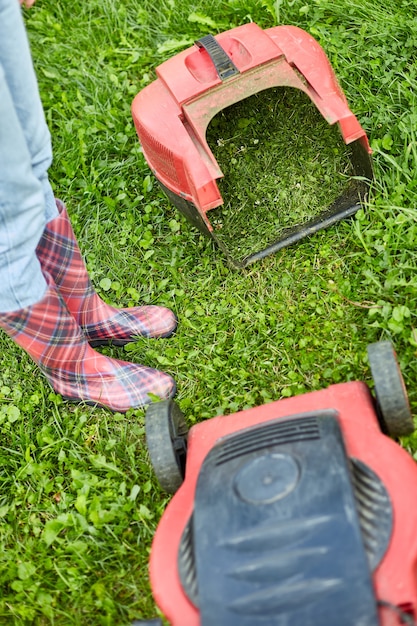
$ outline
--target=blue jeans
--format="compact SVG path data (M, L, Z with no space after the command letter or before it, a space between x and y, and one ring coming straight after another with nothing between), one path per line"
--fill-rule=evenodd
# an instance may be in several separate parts
M42 106L26 33L18 0L0 0L0 312L15 311L39 301L45 293L46 285L35 250L47 222L58 215L53 192L48 177L48 169L52 161L51 141Z

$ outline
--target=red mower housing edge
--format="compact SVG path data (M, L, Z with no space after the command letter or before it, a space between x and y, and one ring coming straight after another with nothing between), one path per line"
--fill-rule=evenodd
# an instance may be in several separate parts
M379 342L367 346L375 393L362 381L349 382L197 423L187 432L184 418L177 404L171 400L149 405L145 420L147 443L152 464L162 488L174 494L159 522L151 549L150 576L154 599L171 626L377 626L397 626L417 623L417 509L412 502L417 489L417 465L413 459L393 438L413 432L414 426L403 381L391 342ZM163 624L159 619L134 624Z
M373 177L370 146L364 130L350 109L329 62L323 50L313 37L298 27L290 26L279 26L263 30L253 22L213 36L208 35L156 68L157 79L137 94L132 104L132 113L135 126L145 157L153 173L170 200L203 234L213 238L235 267L243 267L343 218L351 216L357 211ZM351 159L355 183L324 212L309 222L289 228L283 237L262 250L249 255L242 260L233 259L222 241L217 237L209 219L208 212L224 203L216 182L223 174L206 140L206 131L210 121L221 110L263 90L280 86L296 88L306 93L329 124L338 124L344 141L351 146Z

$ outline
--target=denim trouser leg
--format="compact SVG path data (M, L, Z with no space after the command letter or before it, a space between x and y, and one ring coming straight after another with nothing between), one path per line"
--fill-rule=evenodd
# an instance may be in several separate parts
M47 171L52 159L50 136L45 120L18 0L0 0L0 312L14 311L39 301L45 292L46 286L35 251L46 224L58 214L53 193L47 175Z

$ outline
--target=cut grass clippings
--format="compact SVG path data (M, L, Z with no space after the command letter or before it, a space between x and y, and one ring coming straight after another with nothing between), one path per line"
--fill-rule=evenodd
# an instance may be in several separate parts
M250 254L260 251L285 236L289 229L302 226L328 209L348 188L353 171L349 148L344 142L337 126L329 126L306 94L293 88L281 88L268 89L227 108L216 115L209 125L206 136L209 145L224 175L218 183L224 202L222 206L211 211L208 216L218 238L230 252L231 256L240 260Z

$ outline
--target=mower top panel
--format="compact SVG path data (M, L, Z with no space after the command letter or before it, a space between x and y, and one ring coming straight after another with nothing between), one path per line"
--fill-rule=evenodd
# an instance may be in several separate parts
M264 31L255 24L250 23L199 41L193 46L169 59L156 69L157 79L142 90L135 98L132 105L132 115L145 157L152 170L165 189L181 199L192 203L197 209L208 233L213 229L206 215L207 211L224 203L215 180L224 176L206 141L206 130L212 118L223 109L265 89L282 86L296 88L306 93L329 124L338 123L345 143L359 142L365 153L369 154L370 150L366 134L349 108L325 53L316 40L303 30L293 26L278 26ZM229 71L221 72L227 62L229 60Z
M244 430L220 440L205 459L198 478L193 515L193 549L198 586L198 603L202 626L253 626L267 623L271 626L301 625L378 626L377 610L367 556L364 547L351 477L351 468L346 453L336 411L321 411L277 420ZM384 544L386 549L392 530L388 523ZM384 501L390 519L391 511L389 498L386 493ZM379 490L379 500L385 494Z

